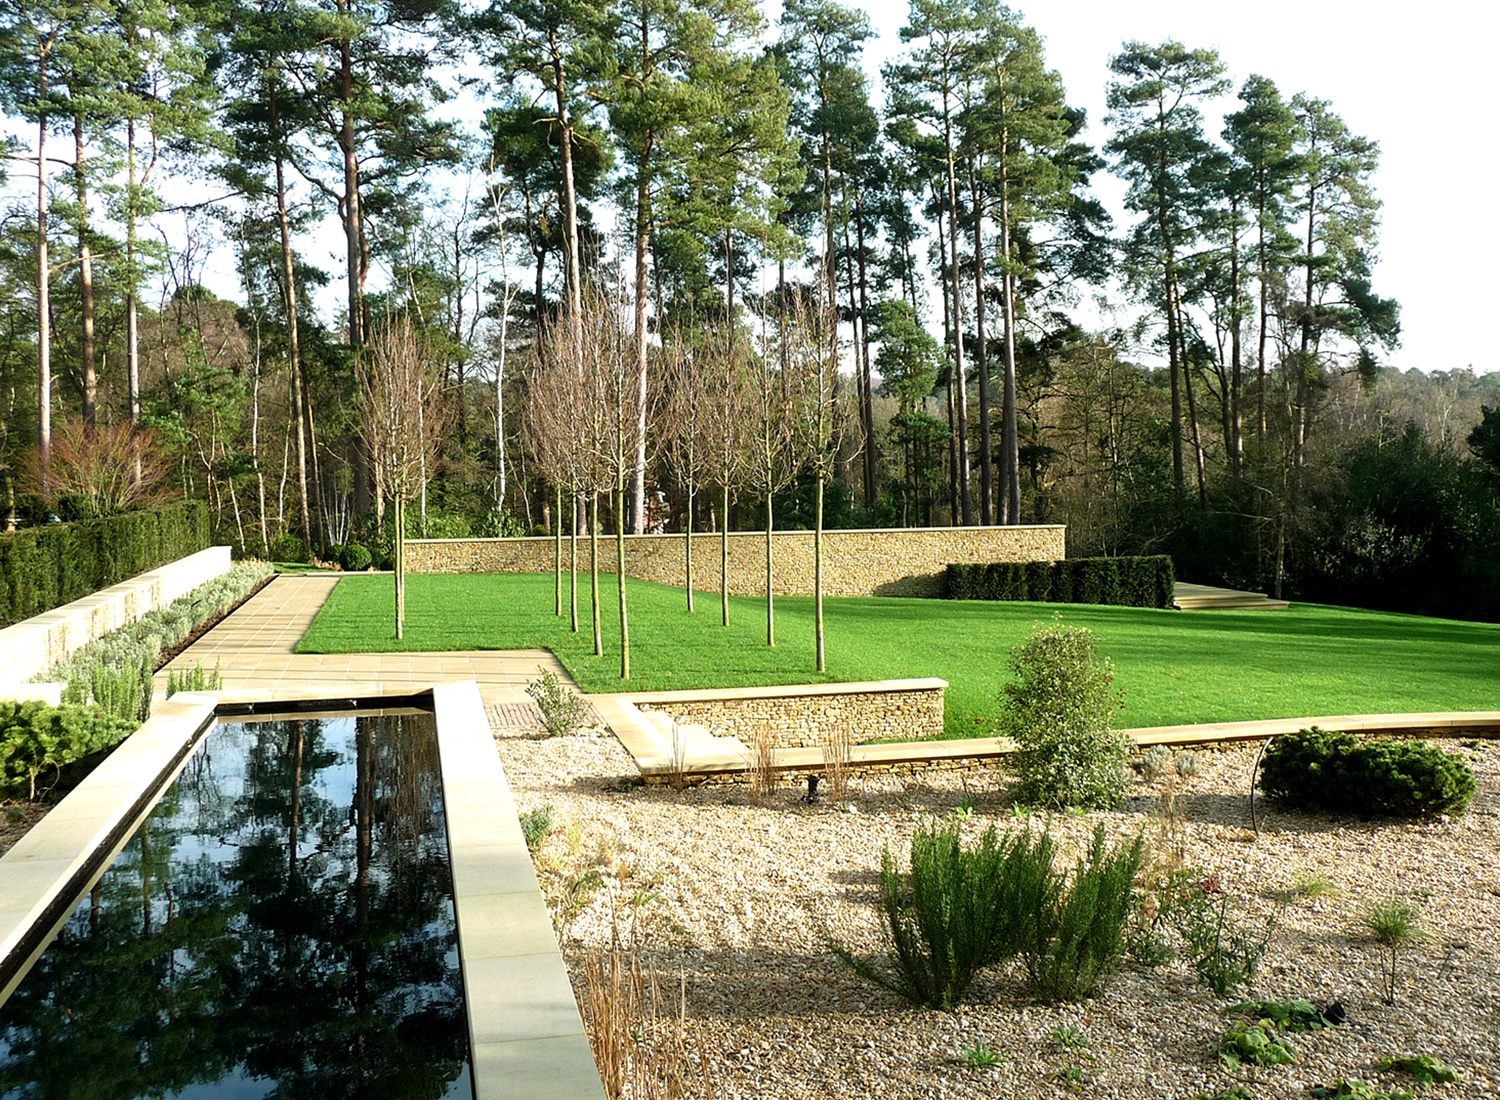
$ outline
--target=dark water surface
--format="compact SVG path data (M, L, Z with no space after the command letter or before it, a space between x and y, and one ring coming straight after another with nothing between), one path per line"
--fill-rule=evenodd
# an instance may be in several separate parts
M473 1096L434 721L429 714L230 724L213 729L138 833L127 844L0 1012L0 1098L248 1100L255 1098L415 1100Z

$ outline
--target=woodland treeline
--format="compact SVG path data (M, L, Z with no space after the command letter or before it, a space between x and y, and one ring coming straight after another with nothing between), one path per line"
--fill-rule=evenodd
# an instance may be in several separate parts
M18 523L116 509L167 490L207 498L221 538L255 555L332 558L351 544L388 556L395 513L418 535L502 534L590 524L607 532L758 527L892 525L1066 522L1070 554L1170 552L1182 577L1332 601L1500 619L1500 374L1398 372L1382 364L1399 340L1399 306L1371 283L1379 226L1376 143L1349 130L1332 103L1258 75L1235 81L1215 51L1128 41L1108 63L1104 144L1095 148L1024 14L988 0L913 0L898 55L876 75L865 62L869 17L832 0L787 0L775 26L748 0L494 0L487 6L439 0L0 0L0 103L9 119L4 208L0 215L0 448L7 507ZM1127 182L1126 217L1113 222L1093 188L1105 172ZM207 290L209 271L237 273L232 297Z

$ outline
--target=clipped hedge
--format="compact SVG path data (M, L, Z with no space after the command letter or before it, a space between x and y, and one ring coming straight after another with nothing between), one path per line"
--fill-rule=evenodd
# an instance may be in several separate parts
M1379 739L1363 741L1351 734L1326 731L1316 727L1276 738L1266 750L1260 772L1260 787L1267 795L1294 806L1343 812L1364 816L1426 817L1438 814L1456 815L1467 809L1475 794L1475 777L1467 762L1426 741L1401 739Z
M1066 559L1057 561L1006 562L979 564L948 564L945 596L951 599L982 600L1019 600L1062 603L1081 603L1158 608L1171 607L1175 579L1171 558L1165 555Z
M187 500L155 508L92 520L28 528L0 535L0 626L19 622L209 547L209 509L203 501Z

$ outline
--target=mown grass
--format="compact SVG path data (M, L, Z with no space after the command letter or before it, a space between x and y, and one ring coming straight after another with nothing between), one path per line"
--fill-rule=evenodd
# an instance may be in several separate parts
M1053 617L1095 631L1101 652L1113 662L1124 703L1116 724L1124 727L1357 713L1500 709L1500 626L1310 605L1279 612L1183 612L1086 606L883 598L831 598L826 601L828 674L814 673L811 598L777 599L777 646L766 647L763 598L733 598L730 628L720 626L717 594L699 593L696 612L688 614L682 590L637 581L628 586L633 677L627 686L618 679L618 624L613 577L600 577L606 655L592 656L586 577L580 578L580 633L554 615L551 575L413 575L408 580L408 618L403 642L394 640L391 577L357 574L342 579L298 647L304 653L550 648L585 691L653 690L936 676L949 681L946 727L948 736L987 736L1006 671L1006 657L1036 623Z

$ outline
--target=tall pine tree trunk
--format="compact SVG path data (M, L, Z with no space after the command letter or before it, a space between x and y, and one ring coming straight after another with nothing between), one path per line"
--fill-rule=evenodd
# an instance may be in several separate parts
M985 300L985 268L983 234L983 207L977 184L974 158L969 158L968 177L973 207L974 279L976 334L975 360L978 378L981 449L981 484L980 523L987 526L993 522L992 505L995 494L992 446Z
M81 338L82 416L85 432L91 435L95 429L98 382L97 366L96 311L93 271L93 260L85 160L85 140L82 114L75 114L73 121L75 194L78 207L77 219Z
M37 230L38 376L38 440L39 462L44 491L47 487L51 436L51 393L52 387L50 313L50 276L48 250L48 210L47 167L45 143L48 120L44 112L38 125L37 161L38 166ZM39 99L44 101L49 93L45 59L39 65Z
M962 297L958 243L958 217L956 175L956 158L948 98L945 90L943 101L946 178L949 213L949 241L954 361L953 373L957 439L956 443L958 496L963 526L973 525L973 513L970 480L967 398L964 359Z

